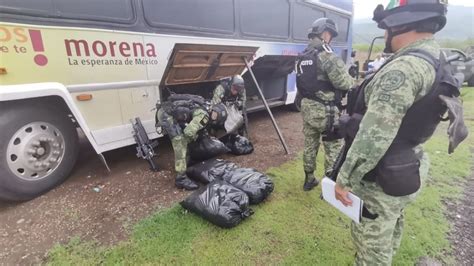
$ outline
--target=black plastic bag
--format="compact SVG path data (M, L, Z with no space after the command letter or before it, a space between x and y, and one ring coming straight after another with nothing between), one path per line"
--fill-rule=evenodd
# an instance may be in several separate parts
M187 175L191 178L202 183L206 184L215 180L223 180L243 191L248 195L251 204L257 204L263 201L274 189L274 185L272 181L268 176L250 168L239 168L235 163L220 159L211 159L188 167L187 171Z
M191 159L197 161L203 161L217 156L226 153L230 151L225 144L215 137L211 137L207 135L203 135L198 137L196 141L189 144L189 151Z
M244 219L253 214L253 212L249 207L249 198L245 193L223 181L216 180L194 192L190 196L180 203L182 207L202 217L212 223L221 227L228 228L236 226Z
M191 178L199 182L206 184L211 182L216 179L223 180L225 175L232 175L233 169L237 168L237 165L231 162L225 160L219 159L211 159L201 162L187 168L187 175Z
M231 174L222 175L222 179L232 185L241 190L245 192L249 198L251 204L257 204L261 202L268 197L274 189L274 184L272 180L267 176L259 172L254 169L248 168L234 168Z
M252 143L246 138L242 136L238 135L231 134L225 136L221 139L230 150L231 153L235 155L243 155L252 153L254 149Z

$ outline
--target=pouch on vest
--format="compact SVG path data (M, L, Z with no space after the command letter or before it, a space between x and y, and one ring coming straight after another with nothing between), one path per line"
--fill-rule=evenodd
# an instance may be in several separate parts
M419 190L421 184L419 168L420 166L420 159L411 148L407 148L405 149L399 149L396 151L389 150L376 167L374 173L377 182L386 194L393 196L403 196L412 194Z

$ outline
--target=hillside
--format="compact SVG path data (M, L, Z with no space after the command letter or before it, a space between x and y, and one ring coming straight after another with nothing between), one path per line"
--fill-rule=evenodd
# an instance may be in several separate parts
M449 39L462 41L468 39L474 39L474 7L454 6L448 6L448 22L445 28L437 34L437 39ZM370 19L367 18L363 19L358 19L354 20L354 30L353 43L369 43L376 36L380 36L384 34L384 31L378 29L375 23Z

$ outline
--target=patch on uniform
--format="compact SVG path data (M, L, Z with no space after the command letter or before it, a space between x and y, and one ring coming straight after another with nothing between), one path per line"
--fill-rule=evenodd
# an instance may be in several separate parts
M200 123L202 126L206 126L208 124L209 120L209 119L206 115L200 122Z
M385 73L381 76L379 86L382 90L387 91L391 91L396 90L402 86L405 82L405 78L406 79L405 75L402 71L398 70L392 70L386 73Z
M387 102L389 101L391 96L388 94L381 94L378 98L378 100Z

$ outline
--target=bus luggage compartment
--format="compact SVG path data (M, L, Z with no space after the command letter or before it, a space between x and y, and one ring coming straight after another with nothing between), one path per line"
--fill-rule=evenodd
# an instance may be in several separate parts
M285 104L287 89L288 74L294 71L296 56L288 55L266 55L255 60L251 68L266 99L271 107ZM247 108L249 112L263 109L262 101L261 100L256 87L248 70L243 76L246 85L247 103Z
M220 80L242 73L246 67L245 59L250 60L258 49L258 47L242 46L212 45L200 44L176 44L171 54L160 84L160 100L165 102L171 93L184 93L200 95L207 99L211 99L214 88L219 84Z
M176 44L171 54L160 84L160 100L165 102L171 93L183 93L200 95L207 99L211 99L215 87L219 84L222 79L231 77L234 75L240 74L246 70L245 57L249 62L259 47L196 44ZM265 55L254 61L251 68L255 75L261 89L270 106L276 106L285 104L288 74L293 72L296 56L284 55ZM245 81L247 98L247 108L249 112L263 109L264 107L249 71L246 71L243 77Z

